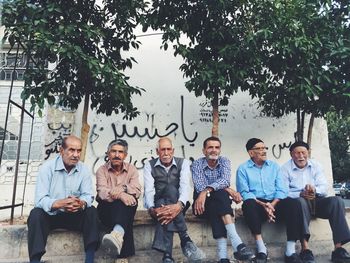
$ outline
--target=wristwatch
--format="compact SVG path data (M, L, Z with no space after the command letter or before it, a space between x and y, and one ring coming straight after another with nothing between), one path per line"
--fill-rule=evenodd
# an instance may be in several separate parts
M206 196L209 197L210 197L210 193L212 192L208 189L206 189Z

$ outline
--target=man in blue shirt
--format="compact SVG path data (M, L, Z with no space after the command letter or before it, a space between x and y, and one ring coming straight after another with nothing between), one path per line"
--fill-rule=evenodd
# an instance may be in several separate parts
M233 212L231 205L233 200L237 203L241 202L241 195L230 188L231 170L231 165L228 159L220 156L221 148L221 142L219 138L215 137L208 137L203 144L203 153L205 156L193 162L192 167L192 176L194 187L194 199L193 210L195 215L204 217L209 219L212 229L213 238L216 240L218 257L220 263L226 263L230 262L227 255L227 241L226 236L230 239L234 252L235 259L240 260L246 260L251 259L254 255L252 251L244 244L236 231L235 225L232 218Z
M246 149L250 157L250 159L238 167L236 175L236 184L238 192L242 195L243 200L243 204L242 208L244 216L250 230L256 241L257 250L256 263L267 263L267 249L264 243L261 232L261 228L264 221L275 222L275 220L284 219L286 224L287 232L287 244L286 249L285 262L290 263L301 263L299 255L295 253L295 246L296 240L300 240L302 229L302 218L300 206L296 201L290 198L286 198L289 190L283 180L279 165L273 161L267 160L267 148L262 140L255 138L250 138L246 145Z
M314 262L314 257L312 252L308 247L308 241L310 236L309 225L312 216L324 219L328 219L332 230L335 248L331 256L332 261L337 263L350 262L350 254L341 246L350 241L350 231L345 216L345 209L343 201L338 197L333 196L327 197L328 184L322 168L320 164L314 160L309 159L309 145L304 142L300 141L293 143L290 147L290 155L293 158L282 166L282 172L289 187L289 196L300 202L303 213L303 236L301 241L302 249L300 256L303 261L309 263Z
M63 228L82 232L83 234L85 253L85 263L93 263L95 250L97 250L99 241L98 232L98 219L96 209L91 205L93 200L93 191L91 174L86 166L79 161L81 152L81 140L74 136L69 136L63 139L59 156L43 164L38 174L35 195L35 207L31 212L27 222L28 226L28 247L30 262L40 262L41 258L46 251L45 249L48 235L51 230L59 228Z

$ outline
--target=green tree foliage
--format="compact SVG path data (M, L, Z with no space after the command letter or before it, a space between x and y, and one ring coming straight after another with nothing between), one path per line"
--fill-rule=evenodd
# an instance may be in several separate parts
M5 40L9 41L12 46L19 42L25 53L29 53L36 62L36 67L29 68L25 73L25 85L22 97L30 100L33 104L42 108L46 99L51 104L57 103L74 109L78 106L85 94L89 94L91 99L91 107L102 113L108 114L123 112L129 117L135 117L137 113L130 100L131 94L140 94L140 89L129 85L127 81L128 77L121 72L132 65L133 58L124 58L121 52L129 50L131 46L137 48L139 44L133 32L140 16L139 12L145 5L140 1L103 1L104 6L98 6L94 0L56 0L52 1L40 0L16 0L14 1L6 1L3 5L2 23L5 27ZM47 71L47 62L54 63L55 69Z
M82 128L83 145L89 131L87 120L88 104L99 113L112 114L123 113L125 118L133 118L139 113L130 100L132 95L141 93L142 89L128 85L128 77L122 73L127 68L131 68L135 58L125 56L130 48L138 48L140 43L136 39L133 31L139 22L145 5L144 1L132 0L102 0L99 6L95 0L12 0L3 3L2 23L5 27L5 39L13 46L19 44L25 53L35 61L35 66L27 69L25 73L25 83L22 98L31 102L33 108L37 105L41 110L47 100L50 105L56 104L76 109L84 97L83 130ZM48 62L55 66L52 70L47 70Z
M343 112L337 113L331 110L326 116L328 126L329 138L329 143L331 152L331 156L333 175L334 180L339 182L342 181L350 180L350 115L348 112L347 114Z
M242 1L220 0L205 0L201 1L187 0L167 1L153 0L151 4L144 30L150 27L164 31L162 48L167 49L169 44L172 43L176 55L181 55L184 61L180 68L185 77L189 78L185 85L187 89L197 96L203 95L211 101L213 106L213 136L218 134L218 105L228 105L229 97L240 89L245 90L249 89L253 83L250 79L255 70L260 70L260 64L257 60L256 51L249 48L252 29L248 21L252 16L252 6L255 1Z
M259 105L264 113L269 116L280 117L290 113L297 113L297 140L303 140L305 114L311 114L311 120L315 117L323 117L332 108L337 112L350 107L350 84L349 80L350 44L349 14L350 10L349 2L340 0L333 1L323 0L290 0L282 1L275 1L267 8L270 10L268 20L258 16L255 24L256 32L260 39L257 43L256 49L264 51L260 53L264 69L256 79L255 88L251 90L251 94L260 98ZM261 8L266 10L267 6L261 3Z

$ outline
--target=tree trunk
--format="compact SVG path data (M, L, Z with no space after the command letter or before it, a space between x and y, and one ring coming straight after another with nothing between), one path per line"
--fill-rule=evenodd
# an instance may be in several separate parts
M309 157L311 157L311 149L312 137L312 133L314 121L315 116L313 112L310 117L308 130L307 141L307 142L310 147L309 153Z
M80 160L83 162L84 162L85 158L87 145L90 126L87 121L88 114L89 108L89 94L85 94L84 105L83 113L82 118L81 138L82 142L82 148Z
M212 101L212 109L213 107L212 115L212 123L213 121L212 128L212 136L214 136L218 137L219 123L219 119L218 98L218 93L216 92Z

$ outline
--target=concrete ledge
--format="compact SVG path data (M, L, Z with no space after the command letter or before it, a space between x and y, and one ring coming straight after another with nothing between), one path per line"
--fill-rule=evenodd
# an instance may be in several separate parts
M49 236L46 249L48 249L43 259L52 262L62 262L62 257L67 257L66 262L81 262L83 253L83 244L81 235L77 232L65 231L53 231ZM27 243L27 226L23 225L6 225L0 226L0 262L23 262L28 260ZM160 253L151 250L154 232L154 222L149 216L147 211L139 210L135 218L134 229L136 252L136 256L129 259L129 262L159 262L155 258L160 257ZM215 258L215 241L212 237L211 229L205 220L199 219L193 215L191 211L187 211L186 218L188 227L191 238L195 241L197 245L211 252L209 258ZM318 219L311 222L311 246L316 254L324 255L329 254L332 248L332 237L330 228L327 220ZM269 249L270 257L277 257L282 254L285 245L286 237L284 225L278 224L270 224L266 223L263 227L263 235ZM254 246L254 241L243 219L237 210L236 227L243 241L253 248ZM179 252L174 254L180 261L182 257L178 236L175 234L174 246L174 250ZM98 259L97 262L114 262L114 260L105 256L103 251L99 250L97 254ZM326 244L330 249L319 248L319 249L312 247L317 244ZM347 217L348 223L350 215L348 210ZM68 261L70 257L72 261Z

